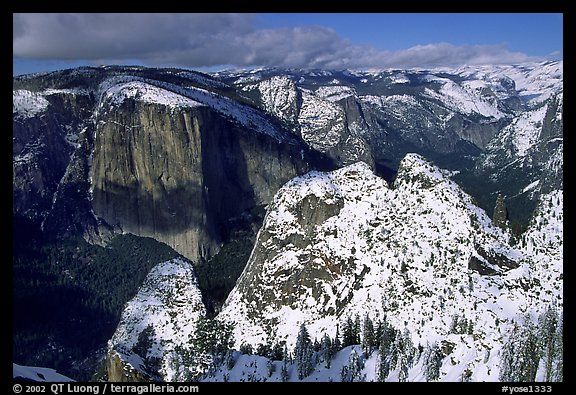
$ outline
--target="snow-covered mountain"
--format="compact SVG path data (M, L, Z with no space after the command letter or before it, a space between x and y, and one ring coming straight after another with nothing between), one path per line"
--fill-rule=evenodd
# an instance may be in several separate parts
M467 66L456 69L348 71L263 69L202 74L184 70L117 66L77 69L13 78L13 212L48 239L63 241L80 236L90 242L105 245L117 234L129 233L161 240L184 257L161 263L151 271L135 297L126 305L117 328L108 344L107 369L110 380L202 379L207 380L334 380L364 377L368 380L466 380L559 379L558 340L561 329L563 298L563 61L505 66ZM232 261L250 252L234 242L240 222L259 234L246 265L221 311L216 307L213 318L204 305L207 289L200 288L194 265L207 265L221 251L230 252ZM358 347L359 338L331 351L317 343L313 352L303 347L298 327L307 329L311 342L334 341L355 317L372 319L381 339L396 339L382 347ZM512 353L526 345L511 341L509 333L525 339L537 332L550 343L537 343L542 357L526 375ZM219 256L221 266L211 272L231 281L227 258ZM499 227L489 217L499 194ZM267 212L263 224L255 220L254 209ZM314 362L302 377L303 358Z
M430 381L430 350L437 350L437 373L432 380L449 381L499 381L505 378L504 368L511 332L527 321L538 326L550 309L562 311L563 302L563 193L559 190L544 197L528 230L517 244L513 245L511 234L494 225L486 213L450 179L450 172L439 169L417 154L408 154L402 162L395 182L391 186L361 162L328 173L312 172L292 180L279 190L269 208L248 264L216 320L231 324L235 350L265 350L285 344L285 351L296 356L298 328L305 324L312 342L341 336L347 320L356 317L386 324L396 333L396 343L390 350L348 346L326 357L323 347L313 353L314 368L304 377L299 377L299 363L286 356L281 361L271 354L255 355L233 351L205 367L203 381L339 381L352 378L341 373L357 358L359 373L355 380ZM158 326L151 309L158 304L142 300L156 281L148 280L136 298L139 308L129 305L114 339L135 341L143 332L143 322ZM199 317L187 317L197 304L168 302L176 287L166 291L162 311L165 316L186 318L179 334L160 330L156 343L165 344L190 339ZM409 362L393 362L383 379L378 374L382 361L394 355L410 355ZM539 360L535 377L538 381L547 380L545 363ZM137 317L127 336L125 326L129 316ZM156 355L166 364L169 352ZM189 359L185 369L197 369ZM138 364L123 358L138 370ZM412 346L399 346L398 340ZM157 277L157 269L148 278ZM168 275L166 285L172 284Z
M433 166L418 155L410 154L403 160L393 187L373 174L365 164L359 163L328 173L310 173L291 181L279 191L270 207L248 264L219 316L234 323L236 347L246 343L254 345L285 341L289 348L296 344L296 328L305 323L312 339L320 339L327 333L332 339L348 317L369 315L373 319L386 319L398 332L408 327L413 345L452 344L453 351L444 356L453 362L443 379L451 381L467 372L467 378L473 381L498 381L502 347L511 325L522 320L526 314L534 320L550 306L562 306L562 193L558 192L546 198L523 243L516 247L510 245L510 234L494 226L484 211L474 206L470 197L449 179L449 174ZM463 321L474 325L465 333L454 332L454 323ZM422 370L410 370L409 380L422 379Z
M207 314L202 300L202 296L191 263L181 258L157 264L149 273L136 296L125 307L119 325L108 345L107 367L109 380L114 381L137 381L143 379L161 379L167 381L178 380L175 362L190 348L189 338L194 332L197 320Z

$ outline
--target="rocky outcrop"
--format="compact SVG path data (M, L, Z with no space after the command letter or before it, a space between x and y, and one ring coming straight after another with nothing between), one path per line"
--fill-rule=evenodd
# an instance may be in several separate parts
M373 317L385 315L402 327L414 319L413 327L423 331L420 336L436 337L448 333L452 315L469 308L468 314L479 317L485 313L472 307L479 294L490 296L490 282L479 277L473 279L478 292L473 294L470 285L470 263L476 257L501 274L500 285L504 283L505 274L518 267L522 255L507 243L507 235L493 225L486 213L474 205L471 198L448 178L449 173L435 167L418 155L410 154L403 159L393 188L376 175L362 162L327 173L312 172L292 180L280 189L270 206L247 265L225 303L219 317L234 322L236 345L249 341L254 347L260 343L286 340L290 346L296 342L294 328L303 323L308 327L311 337L321 337L324 332L334 337L336 325L348 316L368 314ZM443 310L443 317L428 318L433 311ZM503 302L520 296L502 293ZM500 310L495 313L504 317L506 311Z
M126 382L130 383L139 382L148 382L157 381L141 370L136 368L129 363L123 360L119 354L115 351L110 351L106 357L106 368L108 380L110 382Z
M495 225L505 230L508 224L508 211L505 203L504 198L500 193L497 197L495 205L492 219Z
M285 76L275 76L253 85L247 85L244 90L258 93L258 101L265 110L279 119L296 135L300 136L309 146L328 156L338 165L346 165L360 161L373 165L373 161L370 148L359 133L368 126L364 120L360 105L353 96L344 97L340 102L334 102L339 96L334 97L332 87L328 87L322 92L313 92L309 90L300 88L290 79Z

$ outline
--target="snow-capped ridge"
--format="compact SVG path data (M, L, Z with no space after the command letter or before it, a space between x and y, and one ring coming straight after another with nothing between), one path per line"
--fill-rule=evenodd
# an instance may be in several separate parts
M155 103L167 106L171 108L186 108L202 106L209 107L232 121L257 132L271 136L280 141L292 142L291 136L280 129L256 109L206 89L195 87L189 87L185 88L177 85L135 76L118 76L109 78L99 85L98 92L101 107L105 102L113 106L122 104L127 99L140 100L149 103Z
M486 213L473 205L471 199L447 178L446 173L436 168L419 155L409 153L403 162L404 174L413 177L396 182L394 189L390 189L384 180L376 176L365 163L356 163L328 173L312 172L288 182L278 193L270 207L248 265L225 304L221 316L236 323L236 341L255 345L266 340L271 329L278 339L285 339L291 346L294 341L293 328L304 322L315 337L327 332L332 337L338 321L350 314L369 312L373 316L382 316L388 312L399 329L403 322L413 322L418 331L412 336L415 343L439 340L448 332L452 314L465 314L490 328L494 326L494 319L477 312L461 310L481 295L487 299L493 285L473 272L489 270L504 277L495 283L503 282L507 272L518 265L524 254L507 244L508 236L492 224ZM429 297L456 288L468 289L470 276L476 278L480 294L466 292L451 299ZM428 312L440 308L439 302L447 314L428 321ZM502 319L508 318L509 310L494 305L490 308ZM415 176L437 181L429 188L422 188ZM390 295L405 295L410 294L403 302L390 300ZM291 297L275 290L282 289L290 283ZM511 295L501 292L502 304L506 306Z

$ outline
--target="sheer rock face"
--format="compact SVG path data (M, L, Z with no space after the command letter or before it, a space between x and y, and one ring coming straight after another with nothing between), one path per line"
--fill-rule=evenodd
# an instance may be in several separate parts
M14 90L13 119L13 207L14 213L41 222L51 207L54 194L70 162L78 139L78 135L86 120L87 109L92 108L92 101L88 95L71 92L48 91L41 94L25 90Z
M164 106L126 100L121 106L111 109L96 133L93 167L93 205L95 214L122 231L155 238L166 243L185 256L193 260L216 253L220 239L220 232L227 220L258 204L266 204L275 190L304 169L297 146L282 144L267 136L257 135L230 123L206 107L173 110Z

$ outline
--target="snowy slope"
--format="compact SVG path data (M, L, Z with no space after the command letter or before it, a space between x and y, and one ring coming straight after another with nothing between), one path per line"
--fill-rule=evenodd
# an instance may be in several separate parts
M536 211L528 229L522 236L520 243L521 248L526 255L531 257L529 268L532 278L537 278L541 287L539 300L553 300L558 293L562 294L563 290L563 190L556 190L545 194L541 195Z
M476 176L481 177L489 177L499 189L512 198L522 195L533 201L538 198L539 194L562 188L563 166L563 93L561 90L545 101L533 106L514 117L509 124L496 134L476 163Z
M338 105L334 104L329 101L321 99L311 92L304 91L302 95L302 104L298 119L301 129L302 138L309 143L312 147L323 151L337 144L345 130L345 118L343 110Z
M298 112L297 103L298 92L294 83L289 78L282 76L278 76L263 81L257 85L247 85L247 90L256 88L260 92L261 100L265 110L284 122L291 123L296 122Z
M21 89L13 91L13 113L16 113L24 117L32 117L46 110L49 104L42 94Z
M505 93L506 87L512 88L516 91L518 96L528 105L537 105L547 99L553 94L563 89L563 61L553 61L549 62L508 65L472 66L467 66L451 71L463 77L472 80L481 80L486 81L494 88L495 93ZM509 82L513 82L512 86Z
M31 380L37 382L70 382L75 381L63 375L58 373L53 369L48 368L36 367L24 366L13 363L13 378L18 379L24 379Z
M369 149L362 137L363 127L357 120L347 114L345 108L337 102L349 97L356 98L354 89L343 85L330 86L321 86L316 90L307 89L294 82L295 76L278 75L262 80L255 84L248 84L241 86L245 92L257 92L263 109L280 120L291 130L293 134L298 135L312 148L335 158L338 163L350 164L359 160L367 160ZM314 72L310 75L318 76L323 74Z
M19 117L28 118L36 116L46 111L50 104L46 97L52 95L62 94L75 95L89 95L88 91L84 89L48 89L39 92L35 92L24 89L13 90L13 114Z
M468 81L461 86L449 79L428 75L426 80L440 84L441 86L438 92L429 88L425 88L425 95L438 100L452 110L468 115L473 114L477 114L488 118L499 119L505 116L497 107L497 102L493 100L488 100L480 88L486 88L482 83L475 81L475 83Z
M172 108L205 106L210 108L233 122L262 134L270 135L280 141L291 141L290 136L276 126L259 111L247 105L205 89L191 86L185 87L160 81L134 76L126 75L108 78L98 86L98 95L100 99L99 107L103 108L106 103L112 106L120 105L128 98L142 101L148 103L154 103L164 105Z
M562 300L562 285L550 287L548 298L537 298L539 288L533 280L544 273L527 268L538 266L541 261L508 244L510 235L495 227L485 212L475 206L470 197L448 178L448 174L431 165L418 155L410 154L403 161L393 188L374 175L365 164L359 163L328 173L313 172L290 181L279 191L269 209L248 264L219 316L235 323L236 346L285 340L290 348L295 344L297 327L304 322L313 337L320 338L325 332L333 338L337 326L348 316L368 313L372 318L385 316L396 329L410 328L413 343L423 345L446 340L454 344L452 374L444 379L449 380L470 369L474 380L498 380L498 352L508 324L523 314L539 314L549 300ZM474 332L468 335L453 335L450 328L455 316L474 322ZM552 274L558 278L558 257L553 257Z
M135 297L127 303L118 326L108 345L109 351L114 350L123 362L139 370L147 371L145 358L158 358L162 361L160 371L164 379L168 381L174 380L175 373L171 361L177 348L189 349L188 339L194 331L197 319L204 316L206 312L191 263L182 259L178 258L158 264L150 271ZM139 336L149 324L153 329L152 344L146 355L138 355L134 351Z
M508 153L508 157L516 159L525 157L530 148L534 147L539 141L542 126L548 107L544 105L538 108L525 112L517 117L507 126L499 134L490 144L487 148L488 154L487 159L489 162L491 156L498 155L498 151L505 147L512 150Z

